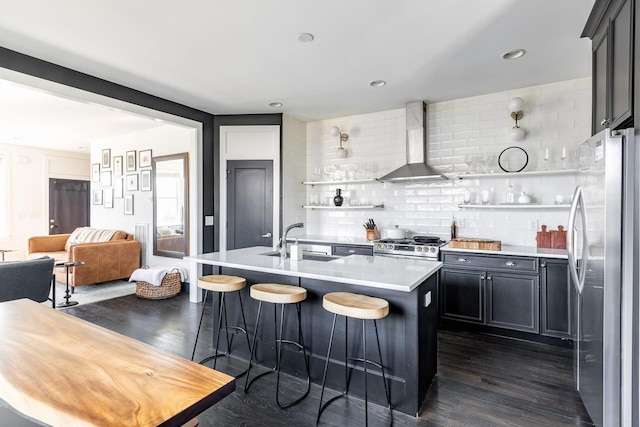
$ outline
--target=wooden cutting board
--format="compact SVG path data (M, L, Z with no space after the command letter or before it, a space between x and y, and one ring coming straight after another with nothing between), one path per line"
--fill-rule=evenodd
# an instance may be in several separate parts
M498 241L487 239L461 238L458 238L449 240L449 248L471 249L488 250L501 251L501 241Z
M539 248L551 248L551 232L547 231L547 226L545 225L541 225L542 231L537 232L536 240L538 249Z
M563 226L559 225L557 230L552 230L550 233L550 248L557 249L566 249L566 244L567 232L565 231Z

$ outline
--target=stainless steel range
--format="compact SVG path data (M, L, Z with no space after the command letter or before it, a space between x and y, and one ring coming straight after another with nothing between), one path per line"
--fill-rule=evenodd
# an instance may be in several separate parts
M374 243L373 248L374 255L393 257L421 258L426 259L438 260L440 255L440 249L446 242L434 236L417 236L407 239L383 239Z

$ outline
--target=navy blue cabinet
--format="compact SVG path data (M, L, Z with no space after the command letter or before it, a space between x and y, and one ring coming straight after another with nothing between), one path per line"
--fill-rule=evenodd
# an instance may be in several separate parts
M530 333L556 338L572 339L572 307L575 297L568 274L568 260L531 257L496 255L462 252L445 252L443 254L443 267L440 273L440 317L444 319L490 327Z

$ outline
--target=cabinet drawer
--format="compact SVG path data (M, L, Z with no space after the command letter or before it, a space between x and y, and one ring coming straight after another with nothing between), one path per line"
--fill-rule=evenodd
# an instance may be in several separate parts
M479 267L487 269L510 271L531 272L538 272L538 263L537 258L520 257L510 256L502 256L480 255L460 252L456 253L447 252L443 252L443 261L446 266L467 267Z
M362 255L373 255L373 247L366 246L344 245L333 245L333 255L342 256L355 255L353 254Z

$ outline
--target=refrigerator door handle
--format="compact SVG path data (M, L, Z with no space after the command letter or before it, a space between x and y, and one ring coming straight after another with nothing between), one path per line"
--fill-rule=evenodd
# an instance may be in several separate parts
M582 187L578 186L575 190L569 215L567 239L567 249L569 269L572 280L577 291L580 294L583 288L586 269L586 264L579 269L577 265L576 252L574 237L576 230L575 225L578 208L580 208L581 212L581 217L583 225L583 259L586 261L586 228L583 193Z

